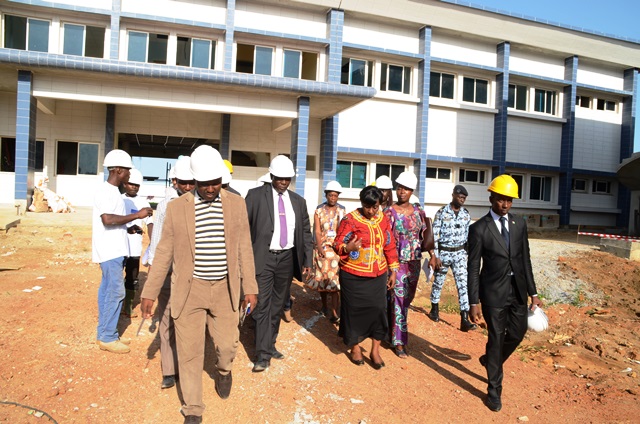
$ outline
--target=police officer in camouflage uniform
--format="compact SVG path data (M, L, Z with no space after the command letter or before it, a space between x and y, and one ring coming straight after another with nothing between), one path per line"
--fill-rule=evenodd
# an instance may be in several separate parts
M440 294L448 271L451 267L457 287L459 299L461 319L460 329L465 332L476 329L477 325L469 321L469 306L467 288L467 241L471 219L469 212L463 207L469 192L461 185L456 185L453 190L451 203L442 207L437 211L433 223L433 229L435 245L435 250L437 257L437 267L431 294L432 308L428 316L434 321L439 321L439 306Z

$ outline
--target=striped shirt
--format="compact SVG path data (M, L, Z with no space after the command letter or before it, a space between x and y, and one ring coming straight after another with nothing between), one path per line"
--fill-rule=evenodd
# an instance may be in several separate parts
M195 238L195 260L193 277L205 280L218 280L224 278L227 274L227 262L222 203L219 194L213 202L206 202L196 195L195 200L195 225L196 229Z

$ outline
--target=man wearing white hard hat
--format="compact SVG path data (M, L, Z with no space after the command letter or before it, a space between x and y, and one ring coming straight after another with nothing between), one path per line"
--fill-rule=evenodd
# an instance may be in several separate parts
M259 303L253 314L255 322L256 356L254 363L253 372L260 372L269 368L271 359L283 359L284 355L275 348L285 301L290 298L290 287L293 275L300 281L309 274L312 263L313 248L308 211L305 199L288 189L295 172L292 161L282 154L272 160L269 169L271 176L271 184L249 190L246 199L255 263L256 278L259 286Z
M143 226L146 226L150 238L153 233L153 218L150 216L143 219L137 219L127 223L127 233L129 253L125 265L125 297L121 313L130 318L134 318L138 316L133 311L133 302L135 297L135 293L138 288L138 279L140 263L140 259L142 252L143 230ZM137 195L144 178L138 169L131 169L129 181L123 184L124 192L122 196L124 200L127 214L135 213L141 209L151 207L147 199Z
M106 154L102 165L108 169L108 177L96 191L94 198L92 220L92 262L99 263L102 273L102 277L98 293L98 312L97 343L100 349L114 353L128 353L130 340L120 337L117 330L118 320L125 295L125 289L123 283L123 273L125 258L129 255L126 224L137 219L142 219L152 216L153 212L152 208L143 208L134 213L127 214L124 201L119 190L121 184L128 182L132 165L131 157L125 151L115 149Z
M212 338L216 357L215 390L221 399L229 398L232 385L232 364L238 348L240 311L249 304L256 305L258 288L256 282L246 207L241 197L221 189L224 163L218 151L206 144L195 149L191 156L190 167L196 186L196 194L187 193L168 204L161 237L155 253L153 264L141 297L143 318L151 318L154 301L161 291L167 272L172 271L171 312L175 326L179 373L183 402L182 411L186 423L200 423L205 407L203 400L202 374L204 365L205 333L207 329Z
M158 302L156 310L156 316L161 318L157 329L160 339L160 349L162 376L161 389L168 389L175 385L177 378L177 355L174 324L171 315L170 299L171 289L171 272L168 272L158 297ZM160 240L167 208L169 202L187 193L192 192L195 186L195 181L191 172L189 156L180 156L172 170L174 190L157 205L155 216L155 230L152 235L149 250L149 273L153 263L157 247Z
M491 208L489 213L470 226L468 241L468 292L470 307L469 318L477 324L483 315L487 325L488 335L486 353L479 358L480 363L487 369L488 395L485 401L486 406L495 413L502 409L501 399L503 375L503 364L516 349L524 337L527 330L527 296L530 296L532 305L541 306L542 304L538 297L531 264L526 221L520 217L509 213L514 198L518 198L518 185L511 176L504 174L493 179L489 186Z

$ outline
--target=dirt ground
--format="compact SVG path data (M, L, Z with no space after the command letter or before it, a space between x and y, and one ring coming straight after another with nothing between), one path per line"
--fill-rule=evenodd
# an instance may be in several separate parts
M208 344L204 380L205 422L261 423L508 422L550 422L637 423L640 412L640 265L590 249L548 259L548 264L568 279L578 279L601 291L599 298L577 289L570 303L549 304L546 309L551 324L548 332L529 334L517 352L506 362L502 412L490 412L483 404L487 377L477 358L483 353L487 335L483 329L466 334L458 330L457 299L452 281L446 282L444 302L451 304L440 323L432 323L423 312L428 311L430 286L423 281L409 319L410 339L408 360L397 358L389 349L381 352L387 366L378 372L368 365L360 368L351 364L331 322L318 314L319 296L294 283L294 323L282 323L278 347L287 357L282 361L273 361L268 372L252 374L253 333L248 323L241 330L241 345L233 368L234 386L229 400L218 399L209 373L213 372L212 345ZM160 390L159 342L146 321L139 336L135 335L142 318L122 319L120 325L125 336L133 338L131 354L117 355L100 351L96 345L97 293L100 277L99 267L91 262L91 224L66 221L45 226L27 220L0 236L0 389L0 421L14 423L56 422L61 423L181 423L179 387ZM571 245L572 241L532 239L532 247L547 253L545 242ZM369 342L362 343L368 352Z

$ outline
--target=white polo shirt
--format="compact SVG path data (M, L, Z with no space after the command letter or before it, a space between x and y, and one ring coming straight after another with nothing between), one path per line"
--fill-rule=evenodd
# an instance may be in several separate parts
M117 187L105 181L98 188L94 198L92 222L92 261L96 263L100 263L120 257L124 257L128 255L128 246L126 225L115 225L105 226L102 222L101 215L105 214L126 215L125 204Z
M146 207L150 207L150 205L146 198L139 196L133 197L129 197L125 194L121 194L125 204L125 215L136 213ZM128 246L129 251L127 256L134 257L139 257L142 253L142 248L143 234L128 234L127 232ZM153 224L153 217L148 217L144 219L136 219L126 224L127 228L137 224L141 229L150 224Z

